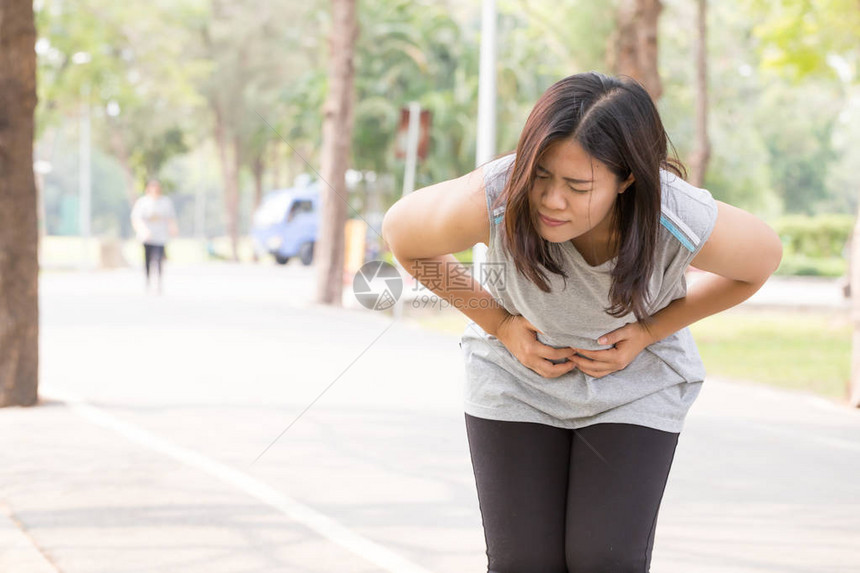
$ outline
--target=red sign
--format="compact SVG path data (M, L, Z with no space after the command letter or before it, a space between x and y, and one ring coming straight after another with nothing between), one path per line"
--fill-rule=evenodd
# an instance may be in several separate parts
M420 161L426 159L429 147L429 139L432 113L428 110L421 110L420 115L417 157ZM405 107L401 109L401 114L396 143L396 157L399 159L404 159L406 155L406 150L408 134L409 118L409 107Z

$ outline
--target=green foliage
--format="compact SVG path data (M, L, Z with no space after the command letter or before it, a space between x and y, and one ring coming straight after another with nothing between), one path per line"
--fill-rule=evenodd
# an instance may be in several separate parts
M156 0L144 3L118 3L107 0L42 0L35 5L39 29L39 129L42 157L56 164L58 173L48 176L47 210L59 227L71 229L71 206L77 190L72 159L76 153L74 136L56 135L74 125L83 101L91 105L95 148L116 161L105 189L111 198L95 202L96 220L124 219L122 185L136 192L147 175L173 176L178 190L195 189L197 178L181 179L196 169L174 167L178 161L194 162L219 176L214 145L214 108L220 109L231 138L238 146L244 187L252 186L251 168L263 170L266 187L282 186L299 173L319 170L322 106L326 92L327 36L331 27L328 1ZM860 169L859 114L846 112L851 96L844 78L856 73L860 13L855 0L738 0L709 3L709 128L713 150L705 184L714 196L771 220L782 213L856 212L857 188L852 175ZM356 98L352 168L376 173L348 199L353 207L366 209L365 195L381 190L383 211L400 195L403 162L395 158L394 147L400 109L414 99L433 114L429 157L418 165L418 187L458 176L474 168L477 112L480 4L456 1L362 0L359 4L360 31L356 57ZM616 3L591 0L498 0L497 153L513 149L533 103L548 86L565 75L592 69L603 71L607 43L613 31ZM695 5L685 0L664 0L659 41L664 96L658 103L666 127L682 159L688 158L693 146L694 67L690 57ZM213 174L207 180L207 225L221 225L220 184ZM821 257L800 252L788 255L784 267L806 272L810 264L794 257ZM254 205L245 192L241 207L247 215ZM89 54L89 63L74 64L75 53ZM187 213L185 231L194 219Z
M458 68L468 64L469 60L460 27L441 3L418 5L408 0L378 0L363 5L360 14L361 33L356 48L356 84L357 100L353 141L353 154L356 169L382 172L402 171L402 165L394 159L394 145L400 118L400 109L414 100L433 113L432 137L436 140L463 134L457 127L458 109L475 104L470 92L462 101L449 97L435 99L434 94L453 95ZM427 163L434 165L438 162L435 148L431 150L431 157ZM458 157L445 157L447 163L457 162Z
M854 217L850 215L834 214L826 214L813 217L800 215L786 216L778 219L771 225L783 241L784 255L802 255L813 258L824 258L844 255L848 239L851 233L854 223Z
M783 213L856 212L857 188L848 175L860 165L860 148L848 143L860 127L852 126L850 109L851 93L830 73L794 81L787 73L783 78L762 61L773 47L758 34L786 13L780 6L791 2L742 0L735 2L708 2L708 29L709 131L712 153L704 185L717 198L750 211L769 220ZM695 4L681 0L666 0L661 20L660 61L665 91L658 105L665 124L682 159L689 157L694 145L694 68L686 56L692 49L693 35L676 33L694 22ZM823 17L819 13L806 19Z
M752 31L759 40L758 51L762 69L774 72L795 82L800 82L811 76L834 79L839 71L834 66L832 55L841 54L855 60L857 43L860 38L860 8L855 0L745 0L757 24Z
M62 0L45 0L36 4L36 18L40 37L37 44L40 106L37 115L38 133L58 126L69 116L77 115L82 104L89 106L93 121L94 140L124 163L139 184L145 177L155 175L169 157L186 151L186 133L192 131L189 121L190 113L201 101L193 87L194 80L206 70L204 65L183 53L187 32L183 27L188 8L161 0L145 3L118 3L107 0L82 0L72 5Z
M480 6L447 2L417 3L407 0L377 0L361 4L361 34L357 44L356 79L357 100L353 146L355 168L396 174L397 180L387 203L398 198L403 164L393 156L400 109L414 100L433 113L429 157L418 165L417 182L419 187L461 175L474 169L476 132L480 30ZM588 0L577 0L560 5L556 2L509 0L498 5L497 153L515 148L522 126L534 102L549 85L573 72L602 67L605 36L612 29L613 15L604 4Z
M804 255L784 255L781 264L774 274L782 276L815 276L836 278L845 276L848 269L848 260L844 257L833 257L821 258L811 257Z
M750 20L734 2L708 2L708 72L709 134L712 150L704 185L716 198L767 217L778 216L782 211L782 200L772 187L769 152L759 128L757 115L762 95L770 86L755 73ZM690 28L695 21L695 3L684 0L666 0L661 19L659 45L661 74L665 92L657 104L665 126L682 160L687 161L694 148L695 86L695 70L691 56L695 37L693 33L678 33Z
M163 166L170 157L184 153L189 149L185 141L185 133L177 127L171 127L154 137L150 136L148 144L135 148L131 155L132 163L140 167L147 177L157 175Z
M770 157L771 179L773 190L781 198L786 212L812 214L818 211L818 205L828 199L827 175L837 156L832 143L834 130L841 106L838 95L821 85L815 86L808 85L791 87L786 85L779 91L772 89L762 94L761 102L757 112L757 127Z

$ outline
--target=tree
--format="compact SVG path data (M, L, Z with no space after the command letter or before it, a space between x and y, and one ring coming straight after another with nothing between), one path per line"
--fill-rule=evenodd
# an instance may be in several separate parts
M36 88L36 58L35 49L36 33L32 0L0 0L0 350L0 406L33 405L38 397L38 239L36 190L33 168L34 115L37 101Z
M321 175L322 211L318 241L315 249L317 253L317 302L339 306L342 302L345 226L347 207L347 192L345 179L352 139L354 95L354 55L358 29L356 17L357 0L332 0L332 24L330 42L328 95L323 108L323 122L321 164Z
M287 133L293 125L289 107L297 75L308 66L300 46L308 40L307 28L300 25L281 26L279 22L299 22L314 7L288 0L273 0L263 3L247 0L210 0L209 7L196 24L202 42L198 48L202 58L211 64L211 73L199 84L199 89L207 100L213 121L213 134L219 156L223 180L228 232L231 240L232 258L237 261L240 226L240 176L244 168L250 168L255 184L255 204L261 199L263 179L270 143Z
M662 87L658 67L658 23L662 5L661 0L620 0L617 12L617 28L610 37L607 52L608 67L614 74L631 76L642 84L656 103L662 95Z
M776 2L766 2L762 0L752 0L753 8L761 14L767 13L773 17L762 19L762 24L757 27L756 34L761 41L760 49L765 56L762 66L776 71L794 82L811 77L827 77L832 78L842 75L842 81L857 84L857 73L839 73L839 66L833 63L841 57L843 63L856 62L858 41L860 37L860 7L855 0L822 0L817 3L817 10L813 10L809 0L780 0ZM854 323L851 377L847 390L849 404L860 408L860 298L857 294L860 281L860 212L858 212L850 252L850 279L852 286L852 316Z
M695 131L696 147L690 159L691 168L690 183L698 187L703 186L711 151L707 125L708 111L707 56L707 0L697 0L695 65L696 71L696 124Z
M185 24L192 9L158 3L139 4L113 2L109 0L77 0L74 11L67 8L68 4L58 0L42 0L36 13L37 27L42 32L37 45L41 55L38 60L39 95L40 103L37 119L37 133L48 132L62 127L63 122L77 114L82 98L93 111L94 143L110 152L122 168L125 184L125 196L129 209L140 194L145 178L158 176L163 165L171 158L187 151L186 134L194 123L191 112L200 105L200 97L193 92L194 81L203 71L201 63L187 56L188 31Z

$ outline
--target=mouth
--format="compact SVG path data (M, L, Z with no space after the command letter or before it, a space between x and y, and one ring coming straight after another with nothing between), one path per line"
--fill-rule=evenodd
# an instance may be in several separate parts
M568 221L555 219L546 216L541 213L538 214L540 218L545 224L550 225L560 225Z

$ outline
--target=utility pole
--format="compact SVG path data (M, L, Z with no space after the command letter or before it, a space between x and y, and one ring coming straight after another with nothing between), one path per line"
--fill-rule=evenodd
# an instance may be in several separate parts
M79 206L78 212L79 229L82 245L82 259L79 267L88 271L91 267L89 256L91 229L91 197L92 193L91 186L91 125L89 95L89 88L86 84L81 91L81 104L79 130Z
M495 0L483 0L482 7L482 18L480 54L477 137L476 142L476 167L492 159L496 153L496 23L497 17ZM482 243L477 243L473 248L473 276L483 285L482 267L486 259L487 246Z
M408 123L405 150L405 157L404 178L402 192L402 198L414 191L415 179L420 131L420 122L421 108L418 102L413 101L409 103L408 112ZM397 321L402 317L405 296L401 295L396 302L393 309L393 316ZM403 268L399 261L395 258L395 265L398 271Z

